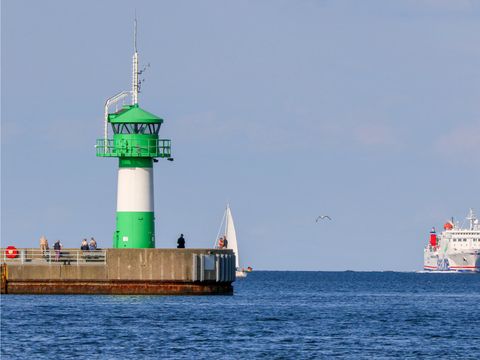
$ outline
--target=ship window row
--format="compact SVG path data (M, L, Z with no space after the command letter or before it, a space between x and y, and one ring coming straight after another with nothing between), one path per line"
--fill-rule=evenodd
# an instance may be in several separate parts
M466 239L453 239L453 242L458 242L456 241L461 242L463 242L461 241L465 242L468 240ZM472 239L473 242L480 242L480 239Z

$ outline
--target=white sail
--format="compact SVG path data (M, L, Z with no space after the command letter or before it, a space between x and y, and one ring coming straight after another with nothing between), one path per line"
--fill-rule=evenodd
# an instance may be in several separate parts
M226 244L226 248L233 250L235 255L236 263L236 278L246 278L247 272L240 268L239 254L237 238L234 223L232 214L228 203L217 234L214 247L216 248L223 249L225 248L225 243L223 239L227 240ZM223 234L221 237L220 235L222 231L223 227Z
M225 235L228 242L228 248L233 250L235 254L236 260L236 268L239 269L239 256L237 240L235 228L231 211L229 205L227 205L226 212Z

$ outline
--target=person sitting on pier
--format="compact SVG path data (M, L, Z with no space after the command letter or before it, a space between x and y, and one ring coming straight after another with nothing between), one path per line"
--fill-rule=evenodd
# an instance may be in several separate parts
M184 236L182 233L181 236L178 238L177 243L177 248L185 248L185 241Z
M43 255L45 256L47 252L48 248L49 250L48 241L47 239L43 234L40 239L40 247L42 254Z
M92 251L97 249L97 244L94 238L92 236L89 244L89 250L91 250Z
M61 245L60 240L58 240L54 243L55 257L55 261L59 261L60 255L61 255L62 243Z
M86 238L85 237L82 241L80 249L84 251L89 250L89 246Z

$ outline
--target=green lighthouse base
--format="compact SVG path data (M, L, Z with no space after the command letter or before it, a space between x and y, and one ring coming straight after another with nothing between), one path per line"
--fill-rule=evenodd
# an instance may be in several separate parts
M113 248L155 248L155 242L154 217L154 212L117 212L116 219L117 227L113 237Z

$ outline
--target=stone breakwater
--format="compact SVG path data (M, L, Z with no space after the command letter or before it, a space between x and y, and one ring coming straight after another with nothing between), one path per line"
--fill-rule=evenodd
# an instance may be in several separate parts
M235 279L235 257L232 250L203 249L106 249L92 253L75 249L63 249L58 259L50 253L45 254L37 249L19 249L16 258L8 258L4 249L0 249L2 253L1 280L0 290L4 294L83 294L192 295L233 294L232 283Z

